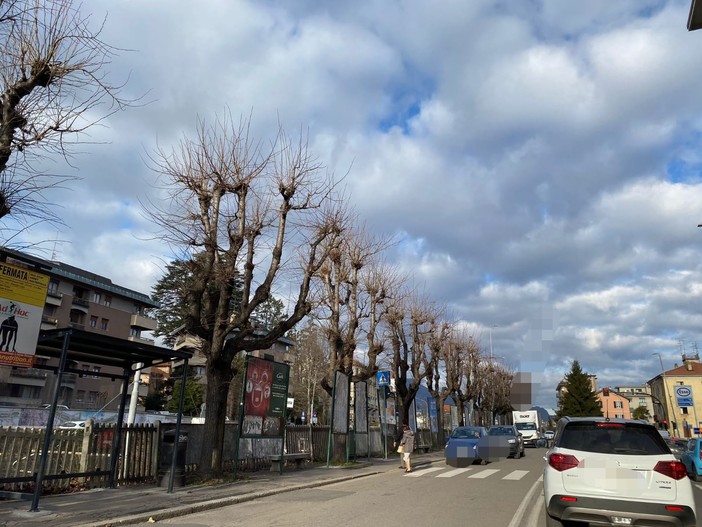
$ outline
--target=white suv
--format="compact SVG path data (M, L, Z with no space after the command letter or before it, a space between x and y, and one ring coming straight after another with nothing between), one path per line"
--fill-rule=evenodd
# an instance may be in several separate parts
M675 458L656 429L651 425L641 421L595 417L571 418L565 417L559 421L553 447L546 453L543 482L547 526L552 527L567 525L572 521L602 525L646 525L686 527L696 525L696 513L692 487L683 464Z

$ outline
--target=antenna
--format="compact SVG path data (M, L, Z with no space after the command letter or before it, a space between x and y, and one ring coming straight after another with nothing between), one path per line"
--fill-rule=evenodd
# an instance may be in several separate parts
M56 236L54 241L52 253L51 258L52 261L55 261L56 257L56 247L58 239L59 231L57 230Z

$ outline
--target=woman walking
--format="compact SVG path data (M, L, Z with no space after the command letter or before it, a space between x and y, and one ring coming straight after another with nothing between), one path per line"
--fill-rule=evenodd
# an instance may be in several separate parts
M407 473L411 472L411 454L414 450L415 438L414 433L406 423L403 427L403 432L402 437L400 441L400 445L403 449L403 458L405 466L405 472Z

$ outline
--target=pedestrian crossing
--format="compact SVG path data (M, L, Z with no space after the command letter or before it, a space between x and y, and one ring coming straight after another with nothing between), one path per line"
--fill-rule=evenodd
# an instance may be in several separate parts
M404 474L405 477L413 478L426 477L426 476L440 478L451 478L463 476L469 479L484 479L494 477L504 480L518 481L525 477L529 472L528 470L511 470L471 467L457 468L447 470L447 467L439 466L437 467L430 467L414 469L409 473Z

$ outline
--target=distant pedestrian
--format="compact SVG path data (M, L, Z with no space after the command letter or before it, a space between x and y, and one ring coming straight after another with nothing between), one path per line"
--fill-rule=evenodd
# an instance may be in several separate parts
M403 450L405 449L400 449L399 446L403 437L404 427L399 427L393 442L393 447L396 448L400 458L400 464L399 469L406 469L404 461L404 457Z
M400 447L402 447L402 453L405 467L405 472L407 473L411 472L411 455L414 449L415 441L415 437L414 433L406 423L403 428L402 436L399 443Z

